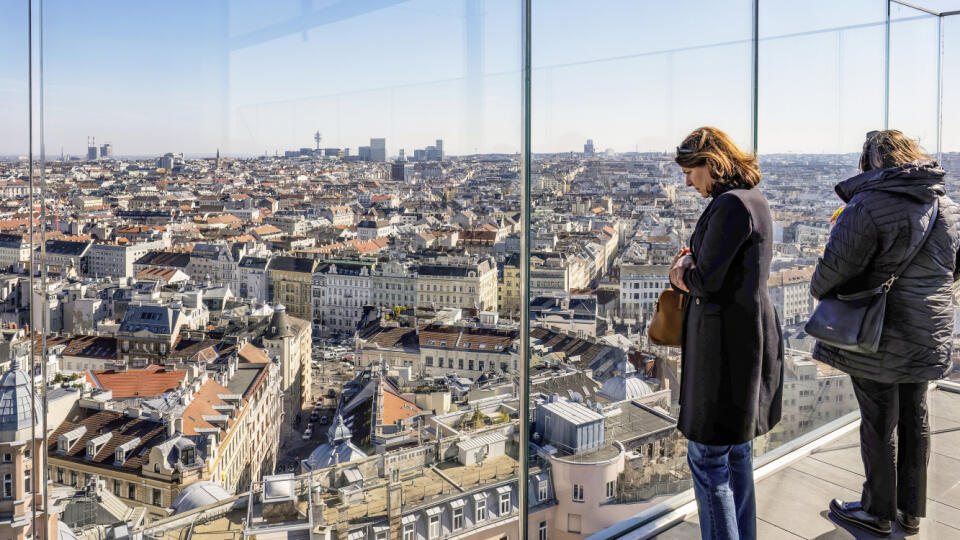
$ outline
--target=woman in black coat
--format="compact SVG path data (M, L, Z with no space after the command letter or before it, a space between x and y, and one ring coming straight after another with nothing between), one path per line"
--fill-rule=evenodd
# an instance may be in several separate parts
M690 241L690 253L679 252L670 274L673 285L688 294L683 331L679 429L688 439L688 461L692 472L700 516L701 532L704 538L756 538L756 517L752 470L752 440L773 428L780 421L783 374L782 332L767 287L774 240L769 206L763 194L755 187L761 179L756 157L740 150L723 131L707 127L694 130L677 149L676 161L682 168L690 185L705 198L713 198L699 219Z
M869 132L860 161L862 173L838 184L834 190L845 203L812 278L811 293L818 300L837 293L850 293L874 288L887 281L914 246L918 245L933 214L933 202L938 199L938 214L929 237L902 276L894 282L888 294L879 350L874 354L856 353L817 342L813 357L850 374L861 412L861 450L866 479L860 502L833 501L830 506L836 517L879 535L890 534L894 518L907 533L919 532L919 518L925 514L927 461L930 449L926 402L927 383L950 373L954 314L951 286L960 276L957 260L960 247L960 208L944 194L944 171L898 130Z

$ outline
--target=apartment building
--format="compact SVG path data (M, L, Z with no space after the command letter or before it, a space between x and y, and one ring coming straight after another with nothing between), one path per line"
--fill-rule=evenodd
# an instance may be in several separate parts
M129 244L94 243L90 248L87 259L86 275L97 278L108 277L124 278L134 276L134 262L138 260L151 251L169 248L171 244L168 236L160 239Z
M497 309L497 273L495 261L485 258L475 262L459 261L441 261L421 264L416 267L417 277L417 305L421 307L432 307L436 309L455 308L480 311L493 310Z
M515 358L511 353L513 344L519 335L517 330L490 329L486 328L432 324L420 330L418 337L420 352L420 366L416 367L427 376L440 376L452 373L475 379L485 372L503 372L516 369Z
M671 286L669 279L669 265L647 265L625 264L620 267L620 310L619 315L624 318L639 320L651 318L655 311L656 303L661 292Z
M48 437L50 478L56 485L84 487L93 475L100 477L112 493L128 506L145 508L147 522L164 518L182 490L193 483L210 479L229 491L238 492L247 489L252 479L262 477L263 471L273 468L278 441L280 392L278 367L272 363L242 364L234 357L209 375L206 369L192 369L187 383L170 392L174 400L141 400L139 407L122 408L119 401L82 399L80 418L65 421ZM161 383L166 371L134 371L99 379L98 390L124 395L133 386L150 394L149 388Z
M277 256L272 259L268 269L271 288L273 292L272 303L284 305L289 315L308 321L313 320L313 301L312 297L313 281L313 275L318 265L317 260L288 256Z

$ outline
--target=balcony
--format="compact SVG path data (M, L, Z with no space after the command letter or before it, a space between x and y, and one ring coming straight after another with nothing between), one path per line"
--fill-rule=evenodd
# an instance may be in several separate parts
M809 436L756 459L756 486L759 538L865 539L874 537L833 519L826 507L832 498L859 500L864 476L859 450L858 419L854 413L812 432ZM948 539L960 537L960 386L953 383L932 384L928 397L931 428L931 455L929 464L927 517L922 520L920 534L912 538ZM670 499L631 520L596 534L590 538L656 538L664 540L700 539L699 521L692 492L688 491ZM892 538L905 538L904 534L895 526Z

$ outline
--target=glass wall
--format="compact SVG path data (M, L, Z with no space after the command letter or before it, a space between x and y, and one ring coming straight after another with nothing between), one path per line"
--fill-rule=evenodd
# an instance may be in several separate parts
M813 340L802 329L816 304L809 294L811 275L830 233L830 216L841 206L833 185L855 174L864 133L890 125L941 155L954 189L960 164L958 126L960 16L941 18L885 0L780 2L740 0L682 2L473 0L355 0L96 3L42 0L43 24L35 18L34 58L43 35L43 116L34 115L35 151L46 146L43 236L22 241L31 205L24 190L27 146L26 3L0 0L0 222L4 332L14 352L35 341L21 330L33 313L49 346L47 404L51 506L67 507L56 526L87 533L96 525L75 491L101 490L145 514L129 526L147 538L172 538L188 526L198 534L312 531L350 540L429 540L449 536L513 537L522 516L530 539L580 538L663 511L664 501L693 500L685 439L677 430L682 363L679 349L655 345L646 335L675 254L688 243L706 204L674 162L677 145L697 126L719 127L760 160L763 192L773 210L775 246L768 289L784 331L785 361L782 422L753 445L757 463L766 462L833 421L849 421L857 407L848 376L812 359ZM42 253L46 276L29 292L29 253ZM531 8L531 50L523 51L523 9ZM531 69L531 101L524 104L523 67Z
M917 141L927 153L936 154L938 146L938 75L940 43L939 34L939 17L898 4L891 4L889 88L889 128L898 129Z
M3 175L5 179L18 177L13 171L13 161L28 154L28 53L29 49L28 36L28 16L26 3L13 0L4 0L0 5L0 9L4 15L0 21L0 73L4 74L0 80L0 125L5 126L0 133L0 157L3 161Z

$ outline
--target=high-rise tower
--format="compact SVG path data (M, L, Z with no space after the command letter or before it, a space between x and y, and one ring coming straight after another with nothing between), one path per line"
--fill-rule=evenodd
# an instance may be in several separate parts
M314 138L316 145L316 150L319 151L320 149L320 145L322 138L321 134L320 134L319 130L315 133Z

